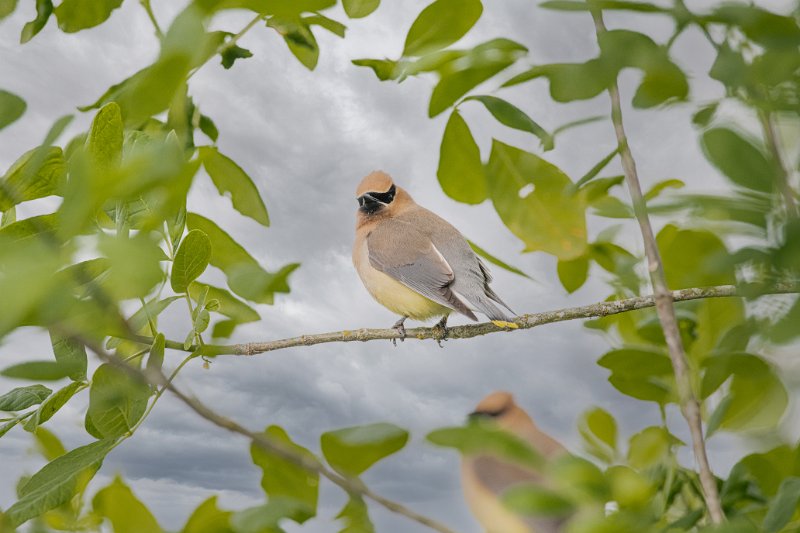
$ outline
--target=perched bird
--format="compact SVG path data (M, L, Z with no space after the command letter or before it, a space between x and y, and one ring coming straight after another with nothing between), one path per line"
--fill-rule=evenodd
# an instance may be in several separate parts
M404 338L405 334L404 321L408 318L424 321L434 317L444 317L437 325L446 332L447 317L453 310L477 321L474 311L480 311L492 320L506 323L510 320L496 303L514 313L489 286L492 278L488 269L471 248L464 237L450 224L432 212L418 205L404 189L396 185L387 173L375 171L366 176L357 187L356 196L359 204L353 253L353 262L366 288L379 303L402 316L393 326Z
M490 455L464 455L461 470L463 491L470 510L488 533L551 533L559 531L564 519L551 518L523 517L512 512L503 505L499 496L512 486L523 483L540 483L544 481L541 474ZM563 446L538 428L528 414L516 404L512 395L507 392L494 392L483 399L469 416L484 419L528 442L546 461L567 453Z

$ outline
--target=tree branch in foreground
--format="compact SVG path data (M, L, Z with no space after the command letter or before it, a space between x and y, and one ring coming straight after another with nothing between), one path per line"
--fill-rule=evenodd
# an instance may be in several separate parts
M620 300L600 302L583 306L521 315L512 321L518 328L506 328L500 327L491 322L458 326L448 328L448 339L463 339L501 332L509 333L551 323L580 319L602 317L655 306L654 296L649 295ZM216 345L192 346L185 350L182 342L170 340L166 341L166 346L171 349L182 351L199 351L202 356L227 355L247 356L294 347L336 342L346 342L401 339L395 329L364 329L359 329L308 335L271 341L224 345ZM686 301L700 299L724 297L742 297L744 296L733 284L700 288L691 288L671 291L673 301ZM406 339L437 339L440 333L435 327L406 328ZM800 292L800 287L793 284L781 284L769 288L763 294L783 294ZM144 336L137 336L131 339L146 345L151 345L154 339Z
M310 472L315 472L324 477L350 494L357 494L372 500L390 511L401 515L440 533L455 533L452 529L434 520L416 512L399 503L375 493L359 480L340 475L327 467L319 461L297 453L283 442L271 439L267 435L251 431L236 422L213 411L199 400L184 393L175 387L172 381L178 369L168 379L161 370L153 368L141 370L126 363L121 359L105 351L102 347L87 339L78 337L77 339L91 350L102 360L131 374L135 379L142 380L163 390L168 390L200 416L219 427L246 437L263 449Z
M703 433L702 420L699 404L693 389L687 363L685 351L680 334L674 308L674 298L667 285L663 264L642 193L634 159L624 129L619 90L615 74L608 88L611 104L611 113L627 187L631 196L634 212L639 224L646 254L648 270L653 288L656 309L666 341L675 376L682 413L690 429L694 454L698 466L701 483L706 503L712 522L718 524L725 521L715 477L709 463ZM599 44L606 30L601 10L594 7L591 12Z

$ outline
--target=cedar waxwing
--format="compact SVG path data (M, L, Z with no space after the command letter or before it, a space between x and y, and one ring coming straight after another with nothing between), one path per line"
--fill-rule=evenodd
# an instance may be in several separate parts
M470 510L488 533L551 533L559 531L564 519L525 517L515 514L504 506L499 498L501 494L512 486L523 483L543 483L541 474L490 455L467 455L462 458L461 470L463 491ZM494 392L482 400L470 416L484 418L504 430L524 440L547 461L567 453L563 446L538 428L528 414L516 404L511 394L507 392Z
M446 320L451 311L457 311L473 320L478 320L473 311L478 311L488 316L491 320L508 322L509 318L494 304L498 303L513 313L489 286L492 278L488 269L471 248L464 237L450 224L430 211L418 205L404 189L395 185L389 175L379 170L366 176L357 188L356 195L359 205L353 254L354 265L367 290L379 303L402 317L393 326L404 337L404 319L426 320L440 316L444 317L438 324L446 333Z

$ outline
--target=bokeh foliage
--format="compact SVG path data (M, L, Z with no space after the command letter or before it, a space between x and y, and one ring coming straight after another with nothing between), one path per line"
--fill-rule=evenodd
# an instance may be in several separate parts
M648 292L640 250L620 236L619 225L633 225L633 209L622 189L623 176L608 174L616 149L579 177L570 177L545 157L573 128L602 121L613 134L608 117L591 117L548 128L502 94L523 84L546 83L553 101L560 104L600 97L626 68L641 73L630 106L666 114L691 107L698 145L730 186L718 195L683 194L684 181L673 178L657 181L645 194L648 210L662 222L657 238L670 289L736 284L748 299L705 299L676 305L694 389L702 403L708 439L721 430L759 436L773 443L772 449L747 455L718 483L729 524L720 529L740 531L790 531L800 527L800 445L781 442L777 428L790 400L773 352L800 337L800 302L794 297L784 309L757 312L771 286L797 284L800 266L796 151L782 142L780 125L796 128L800 114L800 29L796 14L781 14L739 2L690 10L681 2L549 0L538 7L586 17L591 8L671 19L675 33L663 44L634 29L616 28L600 36L597 54L582 62L523 65L529 50L503 35L467 49L456 45L482 17L481 0L435 0L414 19L397 59L354 59L384 82L422 75L436 79L427 110L431 118L447 112L437 175L445 194L468 205L490 201L503 223L521 241L523 253L542 252L555 257L557 276L568 293L580 289L591 275L608 281L609 301ZM336 0L193 0L162 31L146 0L140 2L152 19L161 50L154 61L79 109L94 116L90 130L61 141L72 116L57 119L40 144L19 157L0 178L0 292L3 296L0 337L24 326L49 332L54 357L5 367L1 375L33 383L0 394L0 437L11 431L29 431L48 465L18 484L18 500L0 515L0 530L33 520L35 528L67 530L161 531L158 522L120 477L88 498L87 486L109 452L135 432L164 391L113 365L104 363L88 376L87 346L103 346L135 369L162 370L167 350L189 353L180 365L215 352L205 340L229 338L237 325L261 319L253 304L273 304L276 295L288 293L293 262L272 273L210 218L191 211L186 199L194 180L208 178L239 214L268 228L269 212L251 175L216 146L220 131L191 99L191 75L214 57L227 69L253 55L237 43L243 32L258 25L278 32L301 65L314 70L320 51L313 31L323 29L344 38L346 27L326 14ZM677 451L685 445L669 427L666 414L678 402L675 382L661 327L652 308L586 321L586 327L602 334L613 346L596 360L619 393L659 406L663 423L641 429L623 444L613 415L596 406L577 422L588 458L571 455L547 465L523 442L486 424L434 430L428 441L466 454L491 453L546 476L549 486L518 486L503 496L509 508L522 514L565 517L570 531L627 531L708 530L710 526L696 472L678 463ZM214 497L202 502L187 520L183 532L279 531L284 519L302 524L317 514L320 474L253 444L253 465L261 470L266 503L238 511L220 510ZM320 436L321 457L296 443L281 427L268 426L263 434L311 464L325 465L351 480L405 446L409 432L390 424L379 423L330 431ZM123 0L36 0L36 18L21 28L21 44L33 39L52 18L63 32L85 31L106 21ZM690 78L671 54L671 45L686 31L703 33L717 57L707 76L722 85L716 101L693 102ZM500 125L534 136L541 147L536 153L496 138L483 155L460 106L482 106ZM46 424L67 403L81 393L89 397L85 420L88 443L68 452ZM337 518L343 532L373 532L363 494L352 491ZM189 305L185 339L168 340L159 327L159 316L181 298ZM209 22L221 11L248 10L255 18L242 32L208 31ZM25 116L25 99L0 89L0 130ZM17 220L16 205L50 196L60 198L54 212ZM379 0L342 0L345 15L356 20L379 8ZM725 110L734 109L759 129L735 124ZM524 274L473 244L477 252L502 268ZM0 19L15 11L17 0L0 0ZM212 268L225 285L211 285Z

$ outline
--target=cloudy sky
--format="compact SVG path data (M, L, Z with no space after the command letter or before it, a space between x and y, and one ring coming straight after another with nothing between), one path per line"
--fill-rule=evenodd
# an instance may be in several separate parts
M607 296L602 273L593 271L592 282L568 296L556 280L554 259L542 254L520 255L521 243L504 227L489 204L473 207L455 203L440 191L435 177L439 145L447 113L432 121L425 116L433 79L409 79L401 85L378 82L370 70L353 67L349 60L361 57L398 57L409 24L427 1L386 2L368 19L350 22L346 40L317 31L322 53L317 71L309 72L297 62L274 31L257 27L240 41L255 54L226 71L214 60L192 78L190 91L203 113L213 118L220 131L219 149L241 164L255 180L269 208L272 225L268 230L234 212L205 177L199 177L191 192L191 209L217 221L271 270L295 260L303 265L291 278L292 292L259 309L264 320L236 330L236 342L266 340L333 330L389 326L397 318L370 299L352 267L350 257L355 211L354 186L370 170L385 169L422 204L448 219L474 241L536 277L534 283L495 268L496 290L517 312L533 312L594 302ZM578 452L580 446L575 424L582 410L598 404L615 413L625 436L660 420L655 406L623 398L606 382L606 372L594 363L607 346L574 321L518 333L445 343L442 349L432 342L329 344L250 357L220 357L205 371L197 361L183 371L176 383L202 398L207 404L255 429L278 423L298 442L317 450L319 433L342 426L387 421L412 430L412 442L404 451L374 468L365 478L375 490L468 533L478 530L460 497L456 454L424 444L425 433L438 426L459 424L480 398L497 388L512 391L544 429ZM18 45L19 30L34 15L31 1L0 24L0 78L3 88L26 97L29 109L21 121L0 133L0 169L5 169L23 152L38 144L55 119L95 100L106 88L151 62L158 51L151 27L137 1L129 0L102 26L74 35L61 34L52 22L26 46ZM260 471L250 464L247 441L218 430L166 395L136 435L111 453L92 486L98 488L120 472L166 528L180 528L192 508L209 495L220 494L222 507L237 509L261 502ZM484 16L462 44L471 45L498 36L508 36L531 48L527 63L584 60L596 52L590 17L539 10L528 0L487 1ZM693 105L664 111L629 112L625 119L644 184L679 177L694 190L717 190L723 182L703 159L688 119ZM574 177L582 175L613 148L611 124L602 122L565 134L546 157ZM503 93L548 129L586 115L608 113L606 96L568 106L553 104L543 81ZM42 466L29 434L15 429L0 440L0 508L13 504L15 479ZM690 31L673 48L679 62L692 74L692 97L699 102L720 96L720 87L702 80L714 57L699 35ZM500 129L477 104L462 109L486 157L492 135L525 149L538 150L537 139ZM1 366L26 359L50 357L47 334L28 330L15 333L0 343ZM88 397L84 392L47 423L70 448L88 442L82 420ZM344 498L338 490L325 485L319 515L301 530L326 533ZM732 465L742 441L720 434L710 443L712 466L722 474ZM632 16L608 17L609 27L644 27L661 43L671 34L669 21ZM380 532L417 532L416 525L373 506L372 514ZM162 321L170 338L183 338L189 323L178 307ZM251 18L248 13L231 13L213 22L220 28L235 32ZM49 198L18 208L20 218L53 210L56 202ZM156 15L166 28L179 3L153 0ZM92 116L78 114L68 134L86 128ZM687 435L677 411L669 413L674 433ZM629 96L639 74L625 73L622 90ZM1 392L21 384L0 378ZM786 9L789 1L775 1L771 6ZM171 353L168 362L175 365L181 354Z

